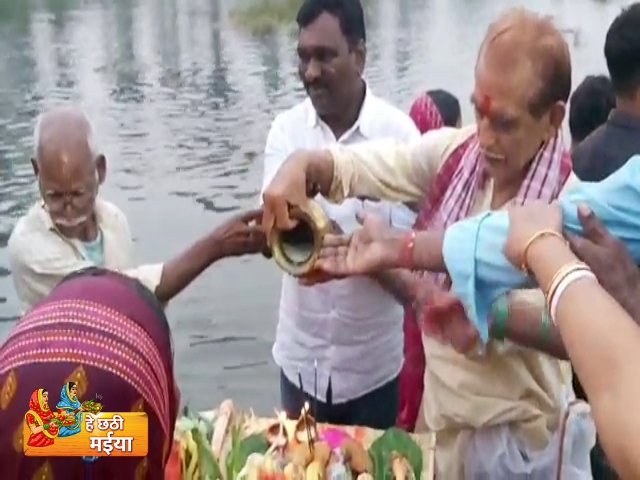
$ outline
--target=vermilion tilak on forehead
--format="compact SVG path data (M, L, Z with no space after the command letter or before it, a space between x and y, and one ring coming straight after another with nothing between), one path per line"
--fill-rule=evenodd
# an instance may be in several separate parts
M477 102L478 102L477 107L480 114L484 117L490 115L492 100L490 96L486 94L481 93L478 95Z

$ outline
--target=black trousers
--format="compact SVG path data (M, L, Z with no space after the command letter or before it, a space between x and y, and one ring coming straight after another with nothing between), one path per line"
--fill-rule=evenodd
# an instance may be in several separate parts
M357 425L384 430L395 425L398 407L399 385L399 377L395 378L391 381L375 390L355 399L342 403L334 404L332 400L332 389L330 381L327 391L326 402L317 401L316 410L314 412L314 401L312 396L300 390L298 385L291 382L281 370L280 379L280 384L282 408L291 415L295 415L302 410L305 401L309 402L312 415L318 422L342 425Z

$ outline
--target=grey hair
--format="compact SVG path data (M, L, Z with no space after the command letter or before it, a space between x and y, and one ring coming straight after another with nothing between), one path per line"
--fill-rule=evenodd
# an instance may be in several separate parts
M96 160L100 153L101 152L99 148L95 133L95 130L92 123L83 111L82 115L87 124L87 142L93 159ZM33 135L33 158L38 159L38 151L41 143L42 125L42 121L46 113L44 112L39 114L36 120Z

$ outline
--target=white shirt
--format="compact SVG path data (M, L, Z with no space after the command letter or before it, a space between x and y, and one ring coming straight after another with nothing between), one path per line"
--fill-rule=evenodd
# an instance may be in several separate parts
M291 382L298 385L298 370L302 376L304 391L314 394L314 360L318 361L318 400L325 401L330 377L333 403L341 403L358 398L394 379L400 372L403 360L402 308L376 281L368 277L358 277L335 281L310 287L301 286L295 278L285 274L283 281L276 338L273 350L274 359ZM350 144L373 139L395 138L408 142L420 136L412 120L403 112L375 96L368 88L359 117L353 126L337 140L329 127L319 119L309 99L278 115L272 125L266 142L263 184L264 190L288 156L298 149L320 149L335 143ZM373 212L396 226L410 228L416 216L403 205L349 199L339 205L330 203L319 196L318 200L329 217L338 223L345 232L353 231L358 225L355 216L358 211Z
M64 237L56 228L41 202L37 202L26 214L19 219L8 241L8 249L13 281L24 312L28 311L33 305L46 297L50 292L65 276L76 271L93 266L99 266L118 271L137 279L153 292L160 282L163 264L141 266L134 269L132 259L133 243L128 223L125 214L111 203L97 198L95 208L95 214L102 237L103 249L103 265L96 265L89 257L80 241Z

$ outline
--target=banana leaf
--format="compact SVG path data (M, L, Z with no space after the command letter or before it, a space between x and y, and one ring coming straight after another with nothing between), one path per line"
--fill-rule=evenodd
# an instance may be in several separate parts
M184 435L191 438L195 444L195 448L188 447L184 449L184 463L183 467L191 465L193 456L196 457L198 477L201 480L222 480L223 476L220 467L211 450L211 439L213 435L213 425L199 414L190 410L186 405L183 411L184 416L179 419L176 425L176 430Z
M254 434L242 439L241 436L241 428L238 426L233 426L231 432L231 449L226 459L226 467L227 479L235 479L245 465L249 456L255 453L260 454L264 454L269 450L269 445L264 434Z
M423 456L420 448L407 432L395 428L391 428L373 442L368 451L373 467L373 477L377 480L393 480L391 465L392 454L396 452L408 461L414 473L414 478L420 478L423 466Z
M245 465L249 456L253 454L259 454L263 455L269 450L269 444L264 434L253 434L241 440L238 446L237 458L241 463L241 469Z
M240 471L243 465L238 465L239 461L236 457L237 457L237 448L240 441L240 430L238 426L233 426L231 429L231 448L227 455L226 460L226 479L231 479L235 478Z
M183 409L183 415L178 420L176 426L177 431L189 431L196 427L198 428L200 432L204 435L207 442L211 442L213 435L214 427L212 423L198 413L191 410L186 405Z
M210 447L210 443L206 438L205 434L199 429L196 427L191 430L191 433L198 449L198 455L200 476L201 480L222 480L222 473Z

